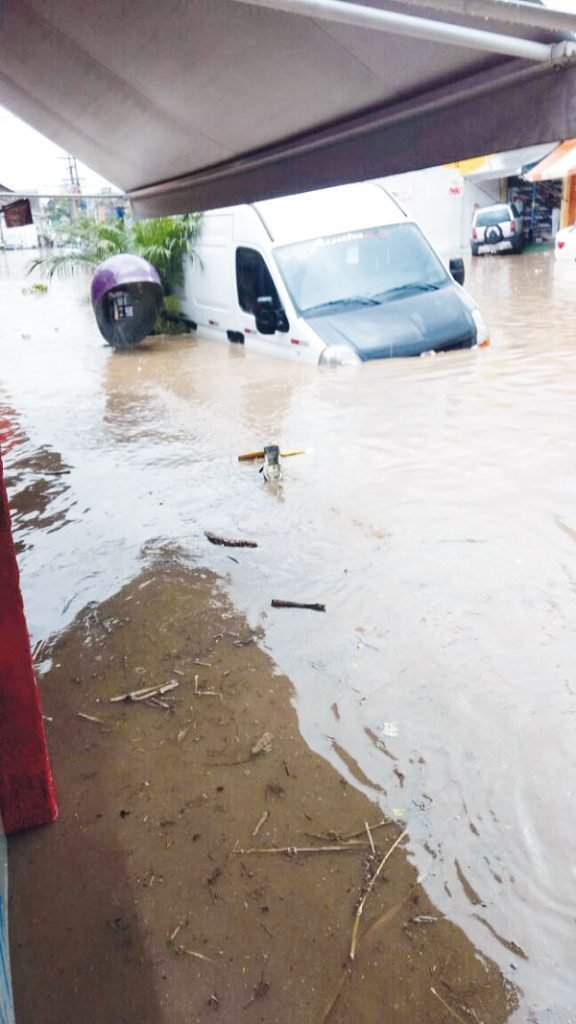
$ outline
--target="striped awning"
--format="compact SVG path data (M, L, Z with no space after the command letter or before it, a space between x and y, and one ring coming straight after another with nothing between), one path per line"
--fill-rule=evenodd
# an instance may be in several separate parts
M528 172L524 176L527 181L538 182L563 178L576 173L576 139L570 139L561 143Z

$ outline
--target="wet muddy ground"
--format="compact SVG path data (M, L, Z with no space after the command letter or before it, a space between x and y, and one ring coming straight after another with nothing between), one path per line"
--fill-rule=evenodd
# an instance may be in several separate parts
M89 609L48 649L54 665L41 687L62 814L56 826L12 838L12 940L18 1021L50 1024L72 1021L188 1024L192 1021L343 1022L441 1023L454 1013L467 1020L504 1022L517 998L495 967L430 903L404 850L404 824L392 820L307 747L299 734L290 684L258 647L258 637L230 609L212 577L185 568L177 552L158 561L111 600ZM175 682L177 686L146 702L113 701L128 691ZM359 903L366 898L353 939Z
M574 742L575 437L574 269L542 253L474 261L467 284L492 323L493 349L411 361L381 362L334 374L267 359L194 338L155 344L122 357L101 345L79 281L60 281L44 297L25 295L20 255L3 260L0 281L0 427L29 623L34 643L44 641L37 663L62 814L56 826L11 841L12 929L17 1007L25 1024L66 1019L62 1006L95 1007L91 1019L184 1021L218 1013L225 1022L256 1013L264 1020L341 1021L466 1021L568 1024L576 1018L574 870L576 847L570 812L576 790ZM367 866L368 847L318 854L251 854L238 861L235 845L303 846L355 832L384 818L399 823L374 830L377 852ZM285 461L283 487L266 488L255 464L238 464L237 455L273 440L307 454ZM405 828L406 833L366 898L357 962L344 974L356 907L373 868ZM160 698L170 707L108 703L111 695L172 678L181 684ZM208 544L204 531L254 538L259 548L235 552ZM271 598L326 602L326 614L270 609ZM241 764L213 764L247 757L265 731L274 734L270 749ZM234 960L224 971L190 953Z

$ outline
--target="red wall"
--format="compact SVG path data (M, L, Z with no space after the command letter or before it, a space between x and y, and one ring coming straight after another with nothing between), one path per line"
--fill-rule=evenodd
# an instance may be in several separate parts
M28 635L19 585L19 576L11 532L9 512L0 456L0 814L6 833L51 822L56 817L57 811L36 682L34 676Z

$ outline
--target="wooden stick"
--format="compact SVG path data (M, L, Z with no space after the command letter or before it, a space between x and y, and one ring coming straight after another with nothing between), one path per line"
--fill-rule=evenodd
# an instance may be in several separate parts
M439 1000L446 1010L461 1024L465 1024L463 1018L455 1011L448 1004L436 990L435 988L431 986L430 990L435 997Z
M209 531L205 531L205 535L211 544L234 548L257 548L258 546L257 542L247 540L226 538L217 535Z
M170 710L171 706L168 702L161 700L154 696L150 696L152 697L147 698L147 702L152 706L159 707L166 710Z
M350 839L357 838L365 834L365 829L362 829L356 832L345 834L339 834L338 836L342 841L346 841ZM369 826L371 833L377 829L390 824L398 824L392 819L383 819L375 824Z
M264 450L256 450L258 451L249 452L238 456L238 461L241 462L247 461L251 461L264 458Z
M264 450L263 449L256 451L247 453L238 456L238 462L251 461L264 458ZM304 454L307 452L304 450L287 450L280 453L283 458Z
M126 701L131 701L136 702L148 699L168 692L174 689L180 685L177 680L171 680L168 683L144 688L126 693L110 698L111 703Z
M77 712L77 716L89 721L102 725L104 725L104 723L100 718L93 716L81 712Z
M256 837L259 831L268 818L270 814L269 810L264 811L254 829L251 834L253 838Z
M366 835L366 827L360 830L350 833L344 834L335 831L331 831L327 834L320 834L309 832L303 833L308 837L324 841L338 840L340 843ZM382 820L370 826L371 832L386 825L395 824L399 823L393 819L382 819Z
M325 846L295 847L261 847L245 849L234 849L234 853L245 855L258 854L284 854L289 856L306 853L318 853L339 852L368 846L367 842L359 841L344 844Z
M408 833L406 828L398 837L384 856L378 866L371 878L361 899L356 912L354 923L352 931L349 955L350 960L354 960L358 941L358 933L360 921L366 902L373 888L375 883L388 859L402 840Z
M212 963L217 963L214 959L201 953L194 951L182 946L177 946L177 952L187 955L191 957Z
M270 604L274 608L295 608L311 610L322 612L326 612L326 606L322 603L305 603L273 599Z
M34 649L32 655L32 659L35 663L40 657L46 644L46 639L41 639L35 644Z
M151 692L140 694L137 692L131 695L131 699L134 701L147 700L152 697L160 696L177 688L181 684L176 680L172 680L167 683L153 688Z
M365 828L367 833L373 856L377 855L376 854L376 850L371 832L368 822L365 822Z

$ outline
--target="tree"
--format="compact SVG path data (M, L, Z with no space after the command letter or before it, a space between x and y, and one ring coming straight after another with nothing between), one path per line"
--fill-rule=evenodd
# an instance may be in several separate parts
M99 223L88 218L80 218L58 232L59 243L65 248L36 258L28 266L28 273L38 271L51 280L54 276L71 274L81 270L92 270L106 258L121 253L132 253L142 257L152 264L158 273L165 293L163 312L155 327L155 333L177 333L179 304L175 293L183 283L185 257L194 254L193 244L199 233L201 214L188 214L181 216L157 218L126 224L124 219ZM185 329L180 322L179 330Z

